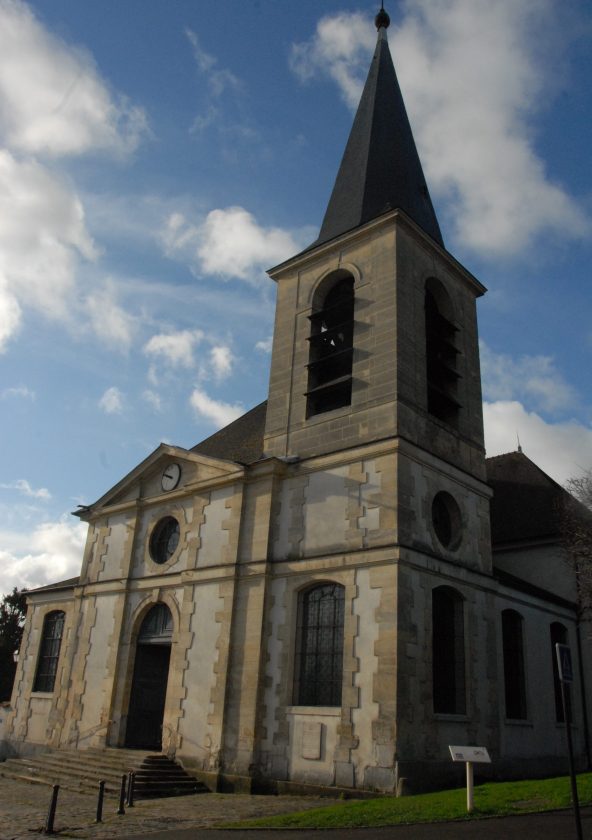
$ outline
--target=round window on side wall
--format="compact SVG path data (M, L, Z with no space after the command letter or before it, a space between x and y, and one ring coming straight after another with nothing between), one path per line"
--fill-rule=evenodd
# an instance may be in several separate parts
M180 530L178 521L173 516L167 516L158 521L151 534L149 546L150 557L156 564L163 564L169 561L178 547L180 535Z
M453 551L458 548L461 542L462 536L462 518L460 508L456 501L449 493L442 491L435 494L432 504L432 523L434 531L439 541L443 547Z

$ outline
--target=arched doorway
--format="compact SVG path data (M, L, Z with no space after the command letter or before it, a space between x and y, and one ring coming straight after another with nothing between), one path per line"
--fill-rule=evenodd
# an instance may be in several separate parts
M139 749L162 750L162 729L168 678L173 622L171 612L165 604L159 603L152 607L142 622L138 636L126 732L126 746Z

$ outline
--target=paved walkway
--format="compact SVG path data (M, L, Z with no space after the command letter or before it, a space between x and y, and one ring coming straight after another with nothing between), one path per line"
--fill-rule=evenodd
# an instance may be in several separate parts
M174 829L207 828L225 820L268 815L308 809L328 804L331 800L309 797L287 796L254 796L235 794L203 794L152 800L140 800L122 816L117 816L118 799L106 795L101 824L94 824L97 800L96 796L60 789L54 829L59 837L100 839L151 835L155 832ZM51 793L50 787L0 777L0 840L30 840L45 824Z
M99 840L147 837L151 840L253 840L261 835L270 840L301 840L312 836L316 840L436 840L558 840L572 840L576 837L573 815L570 811L456 823L390 827L386 828L319 831L270 830L232 831L215 831L210 829L221 821L304 810L328 804L332 800L294 796L253 796L234 794L207 794L140 801L123 816L116 815L117 802L114 797L106 797L102 824L95 824L96 797L61 789L59 795L55 826L56 836L64 838L95 838ZM0 840L29 840L44 826L52 788L0 778ZM583 810L583 835L586 840L592 840L592 808Z

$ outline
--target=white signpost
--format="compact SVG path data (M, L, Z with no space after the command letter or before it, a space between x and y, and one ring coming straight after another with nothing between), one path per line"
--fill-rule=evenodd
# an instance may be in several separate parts
M467 812L473 812L473 763L491 763L491 759L488 752L487 748L474 746L454 746L450 745L449 748L453 762L465 762L466 766L467 806Z

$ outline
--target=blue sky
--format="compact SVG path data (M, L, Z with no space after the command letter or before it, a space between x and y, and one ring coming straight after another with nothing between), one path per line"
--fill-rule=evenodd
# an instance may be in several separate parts
M0 590L42 584L78 573L85 529L68 512L99 497L163 441L189 447L266 397L275 290L264 270L311 243L318 231L374 47L377 3L259 0L104 0L95 4L78 0L0 0L0 413L5 448L0 473ZM559 482L592 467L590 268L592 260L592 8L583 0L561 3L550 0L389 0L391 49L447 248L490 289L479 309L488 456L515 449L517 433L525 452Z

